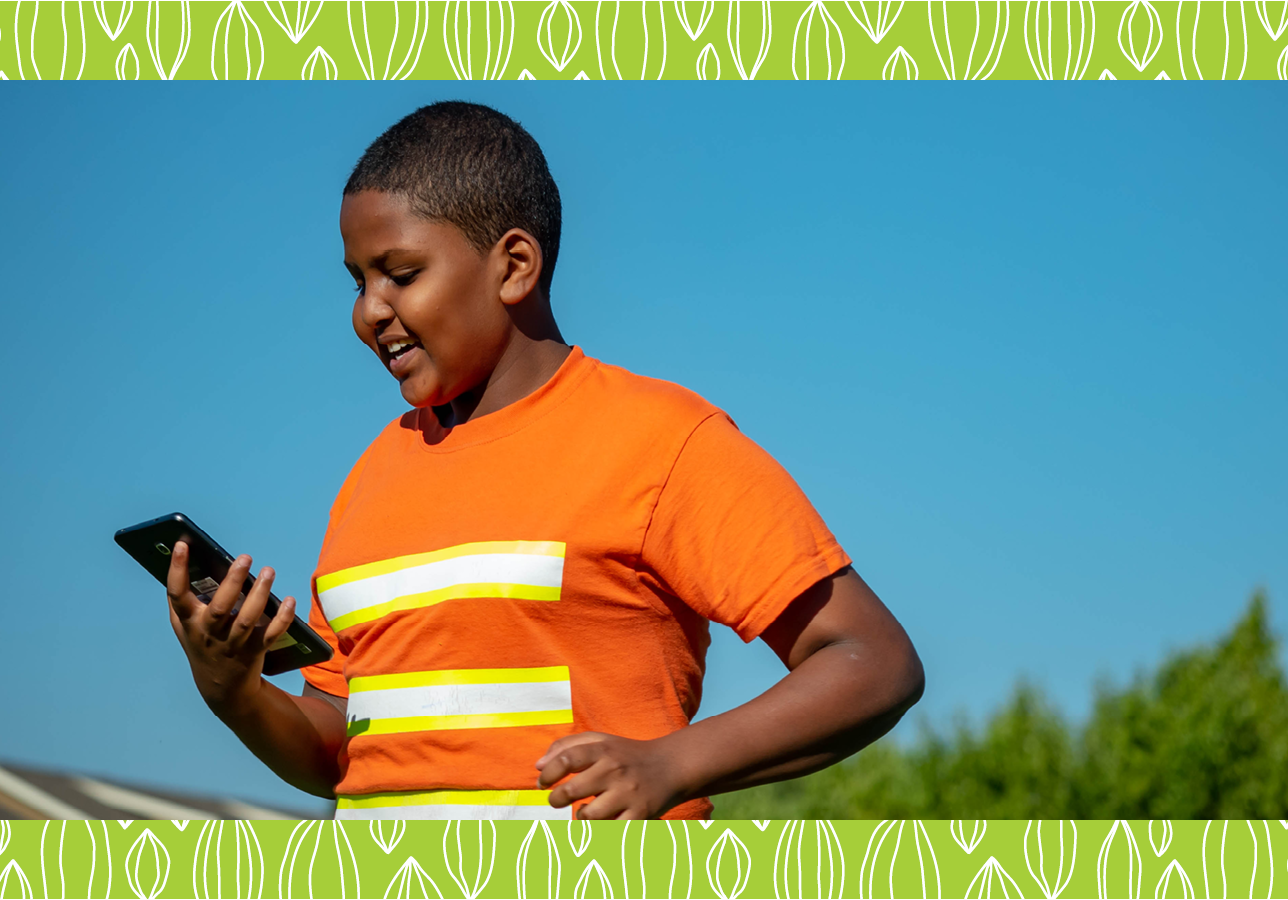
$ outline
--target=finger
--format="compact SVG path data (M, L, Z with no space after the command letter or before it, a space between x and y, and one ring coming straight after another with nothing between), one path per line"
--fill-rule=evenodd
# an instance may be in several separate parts
M600 820L645 818L634 811L621 795L621 792L611 790L601 794L591 801L576 810L576 819L589 820L596 819Z
M581 772L589 768L599 758L603 748L599 743L587 743L565 748L551 757L540 771L538 778L538 787L543 789L555 784L572 773Z
M600 741L606 736L601 733L593 732L584 732L567 736L554 741L546 752L535 764L537 768L543 768L553 756L565 749L584 743Z
M280 604L277 612L266 628L263 639L265 647L273 645L280 636L285 633L294 619L296 604L294 596L288 596Z
M227 618L241 594L252 561L250 556L243 554L234 561L206 608L208 617L215 623L221 623Z
M240 650L256 627L265 608L275 573L271 567L264 567L255 581L230 628L228 641L233 650Z
M581 800L599 795L613 788L613 777L607 766L593 764L585 770L552 789L548 799L551 806L555 808L562 808Z
M172 611L180 621L188 619L200 604L190 590L188 560L188 548L185 542L176 542L172 549L171 558L166 584L168 600Z

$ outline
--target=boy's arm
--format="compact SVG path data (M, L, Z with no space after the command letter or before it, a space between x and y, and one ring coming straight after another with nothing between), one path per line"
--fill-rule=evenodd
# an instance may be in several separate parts
M572 773L578 773L552 791L550 803L558 808L587 797L596 797L580 811L581 818L639 818L655 816L686 800L804 775L842 760L885 734L920 697L925 686L922 665L903 628L859 576L848 567L805 591L762 635L791 671L778 684L748 703L653 741L640 741L594 733L574 735L555 742L538 763L540 787L552 786Z
M294 598L287 597L268 626L259 626L273 579L272 569L263 569L238 612L233 609L252 562L247 555L238 558L208 604L202 604L188 587L187 545L178 541L173 549L167 587L172 625L189 660L196 685L207 705L257 757L288 783L311 794L331 799L340 777L338 758L346 733L345 713L331 701L340 700L317 690L296 698L266 681L261 675L266 649L285 631L294 616Z

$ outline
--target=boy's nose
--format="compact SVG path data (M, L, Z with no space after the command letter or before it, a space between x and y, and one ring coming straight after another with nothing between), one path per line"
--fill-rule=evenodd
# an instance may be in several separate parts
M395 317L394 311L390 305L382 299L378 291L367 289L359 299L355 312L359 315L364 325L373 330L392 321Z

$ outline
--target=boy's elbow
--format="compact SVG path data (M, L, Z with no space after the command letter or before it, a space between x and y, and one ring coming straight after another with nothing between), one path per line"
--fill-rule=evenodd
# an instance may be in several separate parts
M896 680L895 699L892 711L900 716L913 706L922 698L925 688L925 677L924 668L919 657L910 641L905 639L904 646L899 649L891 663L891 671L898 673Z

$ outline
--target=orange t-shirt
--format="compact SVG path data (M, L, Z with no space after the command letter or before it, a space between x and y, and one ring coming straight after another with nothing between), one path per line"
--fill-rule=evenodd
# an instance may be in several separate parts
M561 736L590 730L647 740L684 728L698 709L710 620L729 625L747 642L759 636L798 594L850 561L792 478L721 411L687 389L598 362L575 348L553 377L533 394L488 415L445 430L430 410L411 411L389 425L356 463L336 498L314 579L311 624L336 650L330 662L304 669L306 681L328 693L348 697L348 735L342 754L336 816L359 818L568 818L571 810L553 810L536 786L535 761ZM677 806L668 817L706 817L712 806L705 798Z

